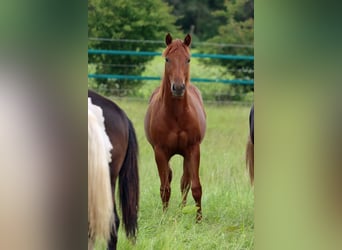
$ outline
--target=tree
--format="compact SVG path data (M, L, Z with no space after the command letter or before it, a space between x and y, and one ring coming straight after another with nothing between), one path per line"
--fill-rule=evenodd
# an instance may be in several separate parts
M254 50L253 46L254 38L254 0L226 0L224 10L216 11L212 15L223 17L225 18L226 22L218 28L218 35L206 41L209 42L223 44L232 44L232 46L219 46L201 49L201 52L209 53L222 54L245 55L254 55ZM235 61L225 60L213 60L208 63L216 63L227 67L228 71L235 76L236 79L254 79L254 61ZM235 92L247 92L253 89L253 86L247 85L235 86Z
M191 33L193 35L193 39L203 41L212 37L218 34L218 26L224 22L224 17L218 16L213 15L213 12L222 9L224 6L224 0L164 0L174 7L172 14L178 17L176 24L182 27L182 30L187 33Z
M103 0L88 0L88 38L95 38L120 39L139 40L159 40L163 41L166 33L170 32L174 35L179 36L183 36L175 25L176 19L171 13L172 9L168 4L159 0L130 1L124 0L107 1ZM144 64L152 58L143 56L122 56L100 55L89 55L88 62L96 64L96 73L100 74L121 74L140 75L144 68ZM155 51L164 47L164 43L130 42L121 42L97 40L89 40L88 47L94 49L117 50L150 51ZM105 84L108 90L113 93L115 90L122 94L121 90L138 83L133 81L97 79L98 83Z

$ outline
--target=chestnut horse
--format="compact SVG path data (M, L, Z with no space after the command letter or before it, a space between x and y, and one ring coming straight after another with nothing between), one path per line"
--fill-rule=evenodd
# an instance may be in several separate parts
M196 218L198 222L202 217L201 203L202 189L199 176L200 156L200 144L204 137L206 128L206 116L201 95L198 89L190 83L190 52L191 36L187 35L183 41L177 39L173 41L171 35L167 34L165 40L167 47L163 54L165 58L165 70L163 79L161 85L153 92L145 118L145 132L147 139L153 148L160 179L160 194L164 210L167 208L171 193L171 189L170 185L172 178L172 171L169 164L169 160L173 155L178 154L184 157L183 168L183 175L181 179L182 205L186 204L187 195L191 186L193 197L197 207L197 213Z
M248 140L246 148L246 164L249 172L251 184L255 183L254 182L254 105L253 105L250 111L249 120L249 133Z
M110 198L113 205L112 211L113 217L110 217L111 220L115 219L115 223L107 222L111 224L110 233L109 237L105 237L108 243L108 250L116 249L117 241L117 232L120 224L115 202L115 187L117 178L119 177L119 193L124 227L127 237L134 242L136 237L137 229L137 221L139 197L138 153L138 146L135 131L133 125L124 112L120 107L110 100L92 91L88 90L88 96L93 104L101 108L103 113L105 131L112 145L110 163L106 165L109 169L106 179L110 181L111 190L111 194ZM105 199L106 192L96 192L103 183L99 183L98 186L92 186L92 192L98 196L103 196L103 198L99 197L95 200ZM98 235L94 234L93 228L88 228L88 237L93 243ZM105 212L106 208L99 207ZM92 226L88 220L88 227ZM99 158L99 155L94 156ZM88 125L89 128L89 120Z

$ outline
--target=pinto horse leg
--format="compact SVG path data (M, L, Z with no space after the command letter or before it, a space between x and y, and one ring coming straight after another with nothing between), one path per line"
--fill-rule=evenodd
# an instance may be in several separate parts
M94 250L94 240L90 238L88 238L88 250Z
M189 161L189 171L191 171L191 185L192 195L195 201L196 205L198 209L197 210L196 220L199 221L202 219L201 200L202 193L202 189L199 176L200 153L200 148L199 144L198 144L191 148L191 151L187 154L187 158L186 161Z
M114 204L114 210L115 222L115 226L113 223L112 228L112 230L110 239L108 243L108 250L116 250L117 242L118 238L117 237L117 233L119 228L120 222L117 211L115 202Z
M167 209L171 193L171 190L170 183L172 179L172 172L169 166L168 162L170 157L167 157L165 152L161 149L159 147L155 147L154 149L155 153L155 159L157 166L161 184L160 187L160 194L162 201L163 205L163 209L164 211Z

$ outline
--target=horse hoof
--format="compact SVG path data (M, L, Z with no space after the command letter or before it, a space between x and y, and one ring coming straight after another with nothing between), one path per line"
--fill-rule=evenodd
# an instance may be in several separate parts
M167 212L166 211L168 208L168 203L163 203L163 212Z
M185 201L187 200L183 200L180 204L179 206L182 208L184 208L185 207L187 202Z
M197 223L201 222L202 218L202 213L197 213L196 218L196 223Z

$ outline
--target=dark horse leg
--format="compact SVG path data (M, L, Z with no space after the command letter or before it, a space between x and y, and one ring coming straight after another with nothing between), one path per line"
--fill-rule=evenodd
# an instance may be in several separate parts
M201 200L202 193L202 189L199 176L200 153L200 148L199 144L195 144L187 153L184 158L184 168L186 168L190 173L191 181L191 185L192 195L195 201L197 207L197 211L196 220L199 221L202 219Z
M155 152L155 159L158 169L161 184L160 187L160 195L162 200L164 212L168 206L169 201L171 193L171 189L170 184L172 180L172 172L169 166L169 161L170 157L166 155L164 151L160 148L156 146L154 150Z

